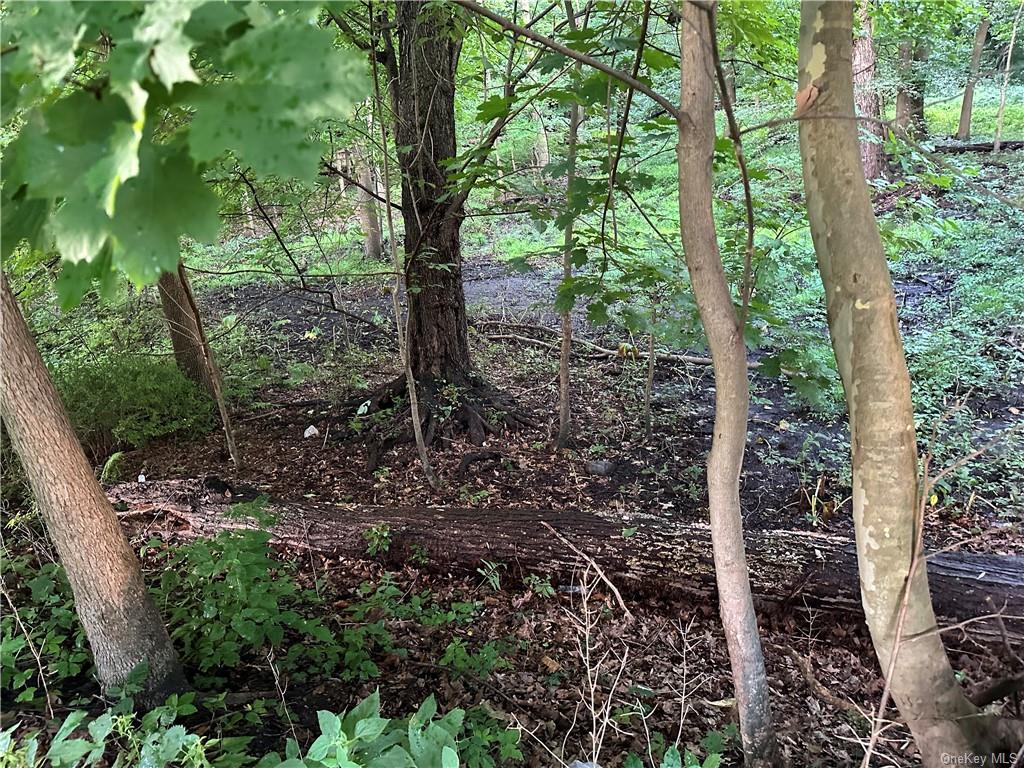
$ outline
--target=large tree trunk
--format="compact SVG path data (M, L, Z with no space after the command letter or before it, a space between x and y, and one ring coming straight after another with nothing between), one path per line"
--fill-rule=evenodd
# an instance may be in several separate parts
M774 766L779 759L769 702L769 692L747 570L739 492L739 481L746 441L749 400L746 351L743 333L720 257L712 208L713 186L712 164L715 141L714 102L714 63L711 42L714 14L692 2L685 2L679 27L681 93L678 154L679 203L683 245L692 287L713 362L716 403L713 441L707 464L710 521L721 615L727 640L746 764L752 766Z
M870 15L870 0L860 0L857 5L857 12L862 33L853 41L853 66L857 114L871 120L859 123L859 130L861 138L860 153L865 175L868 180L883 178L888 170L884 151L885 129L878 121L881 117L880 98L875 86L876 59L873 38L873 21Z
M990 24L990 19L986 18L980 22L976 31L967 81L965 87L958 127L955 138L963 142L969 139L971 131L971 120L973 107L974 89L977 81L981 59Z
M416 2L395 3L399 46L399 80L397 88L396 140L402 175L402 207L405 226L406 273L408 296L408 344L414 376L421 382L437 379L459 381L466 377L471 368L460 246L460 230L464 213L462 204L450 206L451 191L447 165L456 155L456 142L454 106L456 69L462 42L453 6Z
M366 557L365 531L385 524L391 532L391 546L387 554L388 564L398 567L421 547L429 554L433 568L473 575L483 559L507 563L515 577L540 572L565 583L573 578L579 559L542 525L546 522L599 563L626 596L675 595L714 599L716 583L709 526L647 517L630 522L637 530L625 538L621 521L584 510L479 509L345 505L271 500L267 509L276 520L271 532L275 542L300 550L308 548L332 557ZM861 606L855 542L846 535L778 529L746 532L745 536L754 593L765 602L860 614ZM969 620L990 613L989 598L1009 616L1024 616L1024 558L943 551L928 557L928 575L935 589L935 608L949 624ZM170 537L212 536L221 530L257 524L237 518L221 495L208 492L200 480L118 484L109 490L110 499L125 509L124 517L150 529L149 516L169 515L186 525L166 525ZM1000 644L1003 629L997 620L971 622L967 630L971 637ZM1005 619L1005 628L1010 641L1024 640L1024 621Z
M186 376L212 395L214 390L210 372L203 353L200 330L193 312L184 286L176 271L162 274L157 285L164 314L168 327L175 359L178 366Z
M187 687L178 660L160 616L143 583L139 563L124 536L115 513L94 476L4 275L0 275L2 302L2 356L0 413L32 488L48 532L71 584L76 610L90 644L101 684L107 688L124 684L137 666L147 664L149 672L137 701L146 708L161 703L169 695Z
M924 103L925 81L922 64L927 60L927 50L922 43L917 45L908 40L900 43L898 65L900 83L897 91L895 128L900 135L913 138L919 138L928 134L924 113Z
M854 114L851 52L852 4L845 2L806 2L801 9L799 93L818 90L799 126L808 215L826 298L829 331L846 396L851 432L854 518L864 612L882 668L889 677L893 699L911 729L926 766L941 765L943 756L977 756L968 763L986 757L995 749L1016 747L1003 721L982 714L965 698L943 648L931 600L927 569L920 556L918 465L909 377L899 331L891 278L860 163L855 124L845 120L814 120L815 114Z

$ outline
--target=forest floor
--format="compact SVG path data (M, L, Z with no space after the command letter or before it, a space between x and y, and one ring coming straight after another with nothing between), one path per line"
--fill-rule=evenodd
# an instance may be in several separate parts
M442 487L428 488L410 444L395 446L372 472L367 467L367 425L336 419L335 405L398 375L388 296L378 286L344 286L340 304L362 320L327 310L316 295L255 282L203 294L203 310L219 316L244 316L251 334L270 350L287 349L289 374L234 414L243 469L233 471L218 432L194 441L165 440L125 455L125 470L155 479L219 477L281 499L402 506L586 509L628 526L638 514L697 523L707 517L701 460L710 446L714 392L710 366L660 362L656 371L651 435L639 423L646 362L581 349L573 365L575 435L569 451L552 450L557 392L557 337L538 328L558 328L550 307L558 276L542 271L510 272L504 263L486 255L466 260L465 279L474 360L489 381L515 396L519 405L539 426L488 440L498 460L459 466L476 447L458 441L430 453ZM628 749L642 754L676 740L700 755L723 741L727 760L738 760L725 642L714 605L652 596L630 606L636 618L625 620L606 595L597 613L583 611L576 584L544 598L520 584L452 576L439 564L385 572L380 560L346 561L283 551L308 585L316 583L339 623L366 597L366 584L389 586L399 604L426 590L435 605L475 604L472 620L428 625L390 607L378 614L392 640L375 658L381 678L353 685L332 679L292 683L284 695L300 729L312 729L317 708L342 710L380 684L389 711L407 711L433 691L444 708L482 706L491 717L524 729L520 746L531 767L570 763L593 752L588 735L606 719L601 766L617 767ZM881 690L881 676L861 617L798 607L761 613L766 660L782 742L795 766L857 765L870 731L868 715ZM749 443L741 489L747 527L752 530L784 528L852 534L848 494L847 432L841 415L825 418L797 402L779 382L754 372ZM952 498L929 507L926 524L930 547L962 542L966 550L1020 554L1024 541L1010 526L1021 516L1013 501L1020 478L1006 476L988 504ZM950 645L954 665L968 686L1008 673L1010 650L983 646L964 636ZM979 440L1019 420L1024 391L973 392L972 434ZM950 271L919 272L896 279L900 316L909 323L922 304L945 301L957 280ZM891 726L880 741L878 765L914 765L914 748L904 727ZM236 671L228 690L274 692L272 670L258 660ZM645 344L623 332L592 328L581 313L573 317L577 335L606 349ZM287 733L288 722L263 727L269 744ZM467 650L469 662L450 659L452 643ZM135 531L137 544L155 532L151 525ZM1017 331L1008 329L1009 344L1021 345ZM319 434L303 438L309 425Z

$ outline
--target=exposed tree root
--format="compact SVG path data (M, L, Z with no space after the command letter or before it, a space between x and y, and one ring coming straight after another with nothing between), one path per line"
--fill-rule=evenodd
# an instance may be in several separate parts
M426 445L450 443L462 434L473 444L481 447L490 436L538 425L523 413L513 397L471 374L458 382L436 379L419 382L421 424ZM371 393L348 401L341 406L339 415L334 421L348 427L352 436L366 441L368 468L371 472L378 467L382 456L394 446L413 442L413 433L404 377L399 377L379 387Z

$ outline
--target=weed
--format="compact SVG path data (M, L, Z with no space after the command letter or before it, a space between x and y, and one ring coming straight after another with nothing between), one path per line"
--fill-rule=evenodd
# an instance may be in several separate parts
M382 523L365 530L362 535L367 544L367 550L369 555L373 557L378 555L387 553L391 546L391 531L389 525Z
M487 585L491 590L496 592L501 589L501 571L507 567L502 563L496 563L486 560L481 560L482 565L477 569L477 573L483 577L483 583Z
M556 593L549 577L542 577L535 574L528 574L523 581L529 590L540 597L547 598L553 597Z

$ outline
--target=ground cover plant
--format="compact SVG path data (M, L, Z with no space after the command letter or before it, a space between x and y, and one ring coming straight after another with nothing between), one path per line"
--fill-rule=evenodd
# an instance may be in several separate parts
M1024 101L1019 2L629 2L103 3L13 1L2 6L2 544L0 548L0 766L434 767L562 766L566 768L1010 764L1021 743L1024 516Z

